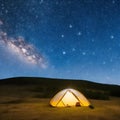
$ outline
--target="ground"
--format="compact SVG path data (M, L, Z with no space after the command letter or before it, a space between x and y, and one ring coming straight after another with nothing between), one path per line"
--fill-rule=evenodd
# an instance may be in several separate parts
M10 84L12 85L0 85L0 120L119 120L120 118L120 97L110 97L110 100L100 100L90 99L88 98L91 103L94 107L94 109L90 109L89 107L76 107L58 108L54 108L49 105L50 100L52 97L52 96L49 98L41 98L41 94L43 94L40 90L38 91L37 92L35 88L39 89L41 88L36 85L27 85L29 84L23 85L14 85Z
M46 98L27 98L27 97L23 99L19 98L11 97L5 97L4 95L3 99L1 96L0 103L0 120L81 120L119 120L120 118L120 98L113 98L113 97L109 100L91 100L90 98L90 101L93 105L96 108L92 109L91 109L87 107L77 107L59 108L54 108L50 106L49 107L49 103L50 99Z

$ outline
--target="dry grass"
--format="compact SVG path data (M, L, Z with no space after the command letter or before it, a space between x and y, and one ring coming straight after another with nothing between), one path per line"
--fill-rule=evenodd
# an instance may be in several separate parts
M41 93L36 93L29 90L29 88L30 87L24 86L11 86L4 85L6 86L0 86L0 120L119 120L120 118L120 98L111 98L111 99L107 101L103 100L90 100L93 105L95 108L96 109L91 109L87 107L78 107L60 108L53 108L49 106L49 103L50 99L44 99L35 97L35 96L40 94ZM30 86L31 89L33 87L31 86Z
M20 103L19 101L18 103L19 99L13 98L13 97L8 99L8 97L7 97L3 99L7 99L6 102L4 103L1 102L0 107L0 120L41 120L63 120L80 120L78 119L85 120L90 120L88 119L95 120L119 120L120 118L120 98L111 98L111 100L110 101L96 100L90 100L93 104L95 108L96 109L91 109L87 107L78 107L60 108L53 108L49 106L49 99L45 99L29 98L27 100L27 97L24 101L20 99Z

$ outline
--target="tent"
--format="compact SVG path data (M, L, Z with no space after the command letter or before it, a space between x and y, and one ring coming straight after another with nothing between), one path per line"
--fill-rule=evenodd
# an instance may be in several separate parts
M63 107L78 106L90 106L91 104L90 103L84 95L80 92L74 89L65 89L59 92L51 99L50 104L51 106L56 107Z

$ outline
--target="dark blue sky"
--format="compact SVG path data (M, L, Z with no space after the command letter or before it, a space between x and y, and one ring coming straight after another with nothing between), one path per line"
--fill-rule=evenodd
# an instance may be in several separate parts
M9 51L8 46L0 45L0 78L14 77L19 76L53 77L57 78L80 79L84 79L103 83L120 84L120 0L0 0L0 20L2 24L0 26L0 31L7 33L8 42L11 37L17 41L17 36L22 36L27 44L34 46L36 52L40 54L44 58L44 62L46 67L42 67L37 64L34 65L31 63L28 64L19 58L19 53L15 54Z

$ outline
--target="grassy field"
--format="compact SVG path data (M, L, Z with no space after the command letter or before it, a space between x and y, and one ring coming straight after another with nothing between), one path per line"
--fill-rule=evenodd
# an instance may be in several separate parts
M120 118L120 86L116 85L112 85L100 84L82 80L77 81L73 80L62 80L54 79L34 78L13 78L5 80L0 80L0 120L119 120ZM54 108L49 105L50 98L52 98L58 91L69 87L74 88L81 91L89 100L91 103L95 108L93 109L88 108L90 107L78 107L58 108Z
M49 104L50 98L40 98L39 95L43 93L33 91L33 88L35 88L35 86L29 85L22 86L16 85L1 85L0 88L0 120L119 120L120 118L120 98L114 97L110 97L110 100L97 100L89 99L92 104L95 108L93 109L91 109L87 107L78 107L60 108L53 108L49 106Z
M120 98L110 98L112 99L108 101L100 100L90 100L92 104L93 104L95 108L93 109L91 109L87 107L78 107L60 108L53 108L49 106L49 100L51 99L33 98L28 98L20 99L12 97L5 97L0 100L1 101L0 108L0 120L81 120L119 120L120 118ZM6 100L6 102L3 102L2 99Z

